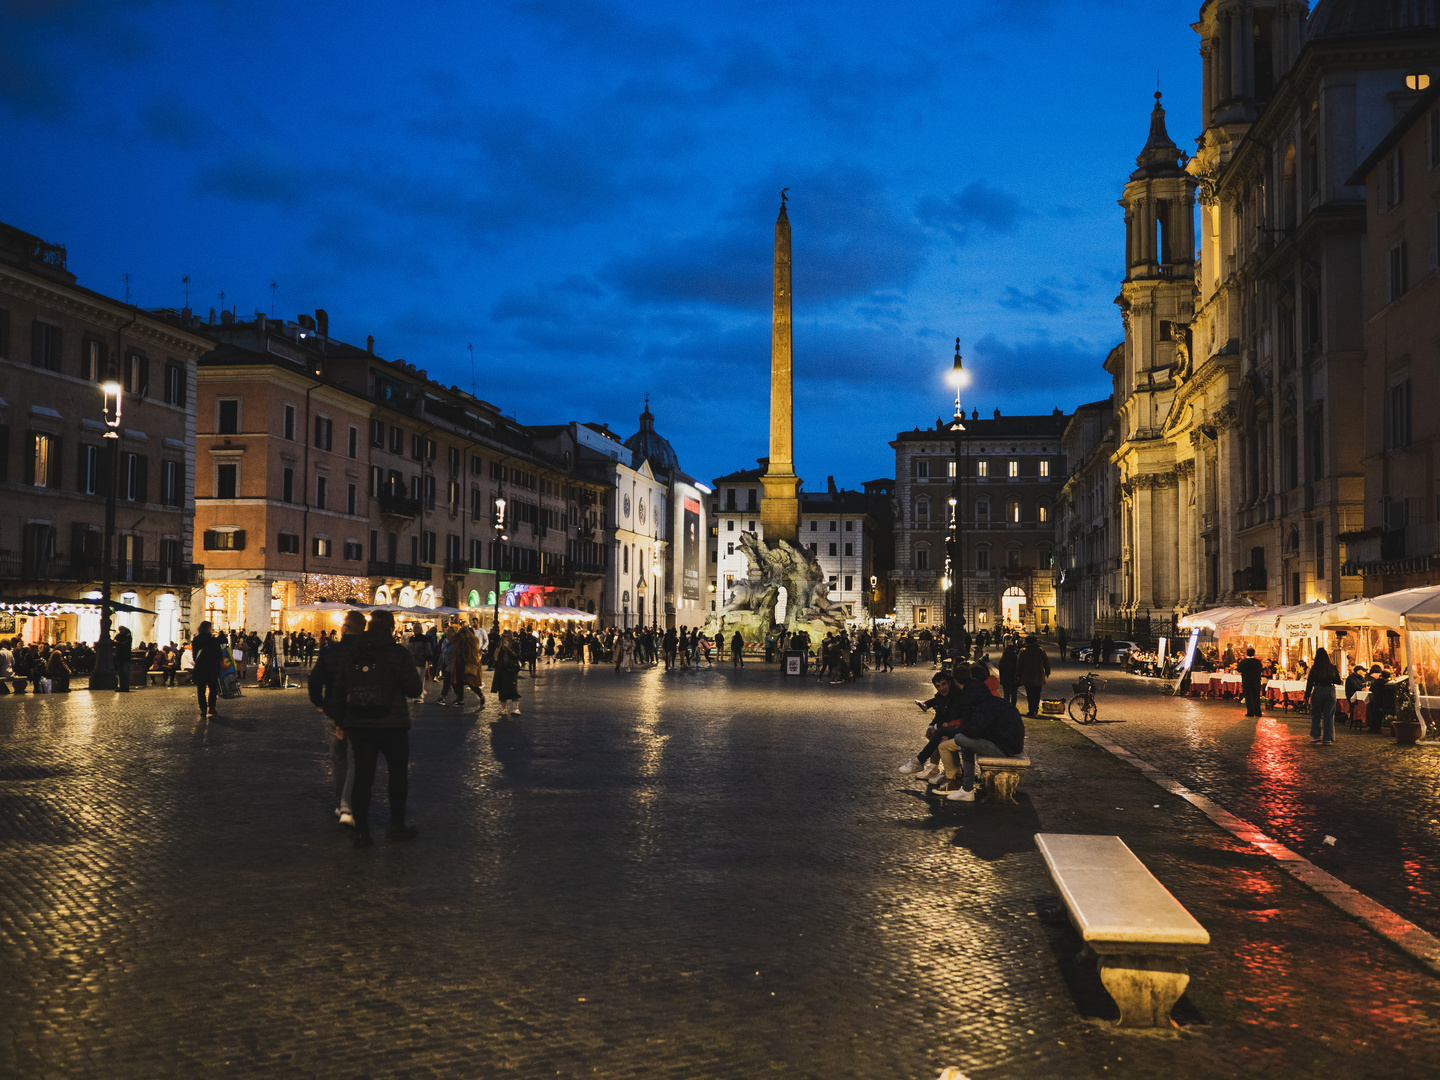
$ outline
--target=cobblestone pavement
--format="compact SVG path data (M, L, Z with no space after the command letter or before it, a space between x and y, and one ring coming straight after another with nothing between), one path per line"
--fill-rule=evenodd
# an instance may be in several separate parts
M196 722L187 690L0 700L0 1077L637 1077L930 1078L950 1064L972 1077L1417 1077L1440 1052L1440 981L1280 871L1277 866L1058 721L1032 722L1020 806L959 805L935 815L894 768L916 748L923 721L910 701L925 688L928 670L904 670L847 687L792 680L753 663L744 670L622 674L564 666L522 683L523 716L509 721L425 705L417 711L411 772L416 842L356 852L333 818L318 720L299 691L250 691L210 723ZM1110 1007L1068 928L1043 920L1054 893L1031 839L1036 830L1117 833L1212 933L1170 1034L1120 1034L1102 1023ZM1149 729L1136 719L1110 730L1127 740Z
M1165 698L1160 681L1111 672L1109 685L1098 697L1101 723L1093 729L1198 792L1205 794L1349 885L1432 933L1440 931L1440 746L1398 747L1391 737L1337 725L1337 742L1331 747L1312 746L1308 712L1267 708L1261 719L1245 718L1243 701ZM1081 666L1057 667L1057 697Z

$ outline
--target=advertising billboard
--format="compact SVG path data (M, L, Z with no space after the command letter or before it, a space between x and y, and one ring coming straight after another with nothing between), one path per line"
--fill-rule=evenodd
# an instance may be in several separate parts
M687 600L699 601L701 594L700 565L700 552L701 544L699 534L701 508L698 501L688 497L683 500L683 550L682 599Z

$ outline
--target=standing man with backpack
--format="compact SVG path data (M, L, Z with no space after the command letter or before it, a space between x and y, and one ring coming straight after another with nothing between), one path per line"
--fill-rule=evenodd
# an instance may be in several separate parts
M340 662L332 690L338 738L350 740L355 760L351 802L356 831L353 842L358 849L373 846L369 823L370 796L380 754L386 757L391 824L386 834L391 840L412 840L418 831L405 820L408 789L409 718L407 701L423 691L419 672L406 647L394 641L394 617L390 612L378 611L371 615L368 632L360 636L353 650Z
M327 741L330 752L336 804L335 813L342 825L354 825L353 811L347 796L347 781L353 781L353 774L349 767L349 744L337 722L337 702L333 694L334 683L341 667L352 653L365 629L365 616L360 611L350 611L345 616L340 640L321 648L317 663L311 668L308 684L310 702L327 718Z

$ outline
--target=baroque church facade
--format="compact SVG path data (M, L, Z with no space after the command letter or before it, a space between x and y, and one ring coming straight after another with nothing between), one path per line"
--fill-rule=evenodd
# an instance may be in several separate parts
M1434 0L1362 3L1322 0L1312 9L1297 0L1205 0L1196 23L1203 65L1202 131L1192 158L1171 141L1158 93L1148 138L1122 195L1126 226L1126 273L1119 298L1125 341L1105 362L1113 387L1119 581L1117 615L1160 618L1227 603L1294 604L1360 595L1363 585L1348 548L1365 527L1363 398L1368 374L1363 299L1367 277L1380 269L1366 264L1366 187L1352 175L1440 71Z

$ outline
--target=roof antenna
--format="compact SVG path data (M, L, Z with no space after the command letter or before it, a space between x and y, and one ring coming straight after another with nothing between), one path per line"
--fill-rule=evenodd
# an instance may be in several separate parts
M475 374L474 363L473 344L467 343L467 350L469 351L472 382L472 397L475 397L476 386L475 385Z
M188 309L190 305L189 302L189 287L191 279L189 275L183 275L181 280L184 285L185 299L184 307Z
M128 272L123 274L123 278L125 286L125 298L124 302L129 305L130 301L130 286L131 276Z
M276 281L272 281L269 286L272 294L272 303L270 317L274 318L275 314L277 282Z

